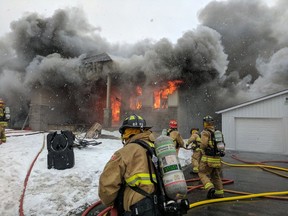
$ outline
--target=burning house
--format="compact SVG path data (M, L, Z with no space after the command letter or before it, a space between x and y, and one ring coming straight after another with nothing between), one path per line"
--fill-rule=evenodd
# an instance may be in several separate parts
M178 87L184 81L178 80L170 80L160 83L146 83L143 73L138 72L137 77L140 79L136 82L131 80L125 80L128 77L121 77L121 75L117 70L117 63L106 53L97 54L90 52L83 57L79 66L79 73L84 73L89 74L90 79L82 89L89 89L88 94L81 94L82 99L80 103L76 103L78 93L74 91L73 85L65 84L60 88L56 89L41 87L35 87L31 100L29 114L29 126L34 130L42 130L69 129L74 130L78 127L90 127L94 122L98 122L105 127L118 127L121 123L125 116L134 113L144 116L148 123L153 123L154 130L160 130L166 127L170 119L177 119L179 102ZM127 85L123 85L124 80Z
M95 55L92 53L81 59L81 61L77 66L78 74L85 74L85 77L89 77L89 80L84 80L87 82L81 82L81 86L77 86L74 82L63 83L61 88L57 87L54 88L50 86L48 87L43 86L35 87L31 98L29 114L29 127L35 130L67 129L74 129L80 126L85 127L91 125L95 122L103 122L103 109L105 105L105 100L102 100L106 93L99 83L105 82L105 80L97 78L103 70L110 70L112 60L107 54ZM54 80L58 80L56 76Z
M11 116L10 127L19 128L25 125L35 130L66 129L74 129L79 126L88 127L97 122L106 127L118 127L125 116L134 113L142 115L156 131L167 127L170 119L178 119L179 129L184 138L188 136L192 126L202 128L202 117L211 114L216 120L215 111L261 96L287 89L287 30L281 27L285 16L273 16L277 14L284 14L286 3L276 4L274 9L256 2L227 1L227 4L213 2L203 9L199 15L200 25L195 29L184 32L175 43L166 38L155 41L145 39L134 44L112 44L98 34L78 9L57 10L51 17L42 17L36 13L28 14L11 24L11 32L1 45L0 82L0 95L11 108ZM256 12L252 13L246 8L257 8ZM271 20L276 25L267 25L267 20Z

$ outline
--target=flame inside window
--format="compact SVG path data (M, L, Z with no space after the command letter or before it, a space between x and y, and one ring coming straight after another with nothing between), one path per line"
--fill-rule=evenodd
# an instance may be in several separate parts
M111 101L112 117L112 122L119 122L120 120L120 112L121 102L121 98L113 96L111 97Z
M172 94L176 91L178 87L183 81L179 80L176 80L172 81L168 81L168 83L160 88L161 89L155 90L154 91L154 109L167 109L168 107L168 96Z
M130 98L130 109L133 110L140 110L142 107L142 97L141 99L142 93L142 88L140 86L136 86L136 89L135 94L133 94Z
M178 87L184 81L178 80L174 80L172 81L168 81L168 82L157 89L153 91L153 95L154 103L153 105L154 109L167 109L168 107L168 96L172 94L176 91ZM113 92L110 99L111 99L112 119L112 123L116 123L120 121L120 112L123 98L116 92ZM129 108L132 110L140 110L142 107L143 94L142 89L140 86L136 86L135 90L132 93L129 97ZM125 105L125 100L124 103Z

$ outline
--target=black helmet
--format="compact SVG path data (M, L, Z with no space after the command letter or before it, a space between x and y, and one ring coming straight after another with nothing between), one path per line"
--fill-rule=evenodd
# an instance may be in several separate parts
M146 126L146 122L141 116L134 114L132 115L131 115L125 118L125 119L122 124L122 125L119 129L120 134L124 134L125 129L128 128L134 128L149 129L153 127L148 127Z
M203 118L203 122L212 123L214 122L214 119L209 115L208 115Z

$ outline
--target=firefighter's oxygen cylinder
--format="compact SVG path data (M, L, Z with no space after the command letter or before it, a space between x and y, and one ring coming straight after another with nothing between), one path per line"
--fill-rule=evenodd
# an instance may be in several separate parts
M9 121L10 119L10 108L9 107L5 107L5 120Z
M222 132L218 130L217 129L214 133L215 140L216 144L217 150L218 151L220 156L223 157L225 154L225 145Z
M167 130L165 134L165 128L159 137L154 142L156 153L160 163L160 167L162 175L163 181L164 186L166 194L170 199L176 200L185 198L187 194L187 186L186 182L176 151L173 141L172 137L167 136Z

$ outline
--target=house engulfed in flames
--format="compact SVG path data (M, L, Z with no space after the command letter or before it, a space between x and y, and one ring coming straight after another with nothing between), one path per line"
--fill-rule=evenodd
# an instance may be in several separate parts
M104 53L101 54L89 53L82 61L80 69L82 73L87 73L91 74L91 81L80 87L64 86L58 89L45 89L45 87L38 88L32 95L29 114L29 126L34 130L66 130L64 129L74 130L80 127L89 127L96 122L102 124L104 128L116 128L120 126L125 116L132 114L139 114L145 118L149 126L153 126L153 130L158 131L168 127L169 120L178 118L179 113L178 109L179 103L178 88L182 81L180 80L170 80L148 86L141 83L132 83L125 79L125 85L121 84L121 74L117 72L114 67L115 63L108 54ZM81 90L82 94L78 95Z

